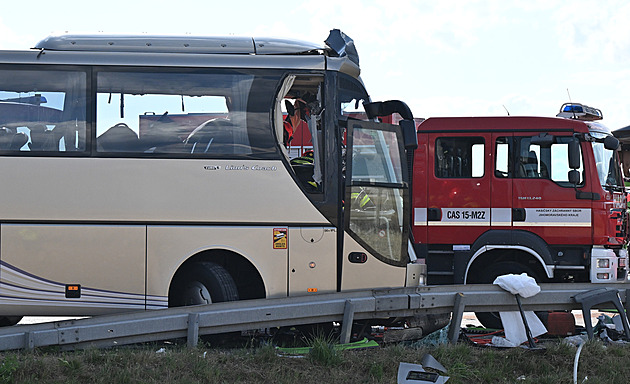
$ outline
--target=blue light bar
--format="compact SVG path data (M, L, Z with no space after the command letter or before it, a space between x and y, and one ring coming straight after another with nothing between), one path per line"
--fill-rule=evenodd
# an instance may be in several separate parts
M578 103L564 103L561 107L559 113L555 116L569 119L573 119L586 121L590 121L599 120L603 119L603 114L600 109L594 108Z

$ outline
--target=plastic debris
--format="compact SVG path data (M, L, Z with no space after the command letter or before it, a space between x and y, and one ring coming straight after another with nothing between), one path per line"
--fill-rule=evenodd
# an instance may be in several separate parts
M449 377L442 375L446 373L446 369L434 358L429 354L425 354L421 360L421 364L415 364L400 362L397 377L397 384L435 383L442 384L448 381Z
M500 315L504 328L506 339L517 346L527 341L528 341L528 336L524 327L520 312L500 312ZM532 338L543 334L547 333L547 330L541 321L533 311L525 311L524 313L527 323L529 326Z
M493 284L498 285L505 290L515 295L517 294L524 298L531 297L539 293L541 289L537 284L535 279L529 276L525 272L519 275L513 274L508 274L497 277L493 283Z
M362 340L350 343L342 344L335 344L334 347L337 350L348 350L353 349L372 348L379 347L378 343L373 340L368 340L366 337ZM306 347L288 348L276 347L277 351L284 354L293 355L301 355L308 354L313 347Z
M567 337L563 339L563 342L577 347L578 346L584 343L588 340L588 336L586 335L577 335L573 336Z
M510 274L499 276L492 283L511 293L515 296L519 308L519 312L500 312L501 320L504 328L506 339L518 346L527 340L529 348L537 348L533 339L535 337L548 332L541 320L535 315L533 311L523 311L520 299L520 297L531 297L540 292L540 288L534 279L525 273L518 275Z
M435 346L444 344L448 344L449 341L448 336L448 332L450 324L442 328L431 333L419 340L413 342L411 345L415 347L422 346Z
M510 341L505 338L497 336L493 336L492 339L491 345L497 347L507 347L511 348L516 347L519 345Z

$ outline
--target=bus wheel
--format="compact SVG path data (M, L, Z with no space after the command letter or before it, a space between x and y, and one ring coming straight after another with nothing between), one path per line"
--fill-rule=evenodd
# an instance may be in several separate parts
M172 307L193 305L208 304L215 302L235 301L239 300L239 296L236 284L231 276L226 269L219 265L211 262L198 262L190 265L176 274L173 283L174 290L171 295L170 299Z
M492 284L498 276L509 274L520 274L524 273L533 278L538 282L540 282L539 278L536 273L534 273L532 269L524 265L514 262L501 262L488 267L483 273L481 279L482 280L477 283ZM504 329L500 318L499 312L475 312L477 319L484 327L494 329Z
M17 325L16 324L22 319L22 316L4 316L0 317L0 327Z

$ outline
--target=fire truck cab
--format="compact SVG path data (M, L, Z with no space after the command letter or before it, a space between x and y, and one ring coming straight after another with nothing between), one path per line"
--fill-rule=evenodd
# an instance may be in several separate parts
M602 111L581 104L569 103L563 105L557 117L477 117L429 118L418 126L418 148L415 153L413 195L414 220L413 233L416 254L426 260L429 284L492 283L497 275L526 272L540 282L574 281L600 283L624 282L628 280L628 255L625 247L628 242L626 196L617 150L619 143L605 126L596 121L602 118Z

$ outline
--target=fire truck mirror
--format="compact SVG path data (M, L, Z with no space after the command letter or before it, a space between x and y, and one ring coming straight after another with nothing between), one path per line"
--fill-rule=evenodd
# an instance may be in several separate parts
M569 168L573 170L579 169L581 164L580 153L580 144L579 140L575 138L568 143L568 158Z
M576 186L579 184L580 184L580 172L574 169L573 169L568 172L568 177L569 183Z
M604 147L609 150L617 150L619 146L619 140L613 136L607 136L604 141Z

